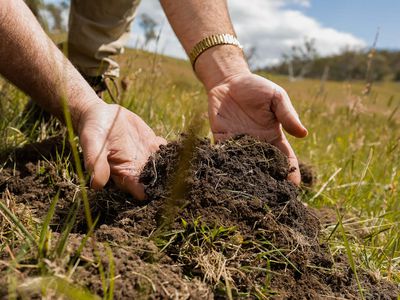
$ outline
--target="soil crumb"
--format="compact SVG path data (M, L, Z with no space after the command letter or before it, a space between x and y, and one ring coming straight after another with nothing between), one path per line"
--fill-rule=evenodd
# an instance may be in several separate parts
M69 260L57 267L58 274L75 269L70 279L102 297L107 293L96 258L100 254L103 269L114 274L114 299L361 299L360 293L354 273L343 254L332 256L327 245L320 241L320 223L316 216L300 202L298 188L285 179L290 171L286 157L275 147L245 136L240 136L213 146L209 140L184 136L179 140L163 146L149 160L140 177L149 197L145 203L138 203L110 185L101 192L89 192L92 214L99 219L92 236L78 253L86 232L82 210L78 204L80 197L73 180L56 171L50 162L25 162L4 168L0 176L0 191L3 199L13 199L15 209L21 205L35 217L43 219L53 197L59 189L60 196L52 223L52 244L57 245L72 210L76 206L75 225L71 231L65 251ZM396 299L400 291L396 285L377 278L367 271L356 270L365 299ZM40 270L20 267L21 280L38 275ZM3 261L10 260L9 254L3 253L0 257ZM8 272L4 265L0 265L0 275ZM6 294L7 289L0 289L0 298ZM4 286L5 279L0 279L0 286Z
M299 162L299 168L301 175L301 184L306 187L309 188L313 187L316 184L317 180L317 176L314 168L312 165L304 163L305 162Z

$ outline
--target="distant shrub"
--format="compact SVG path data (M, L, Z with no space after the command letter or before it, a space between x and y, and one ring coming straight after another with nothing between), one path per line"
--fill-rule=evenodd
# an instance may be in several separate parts
M378 81L389 79L400 81L400 51L379 50L374 53L373 57L369 58L369 51L365 50L359 50L357 51L348 49L339 54L326 57L315 57L315 58L311 65L309 61L307 61L309 68L304 77L309 78L321 78L327 68L329 68L328 78L331 80L341 81L350 80L363 80L367 78L368 62L371 59L371 79ZM261 70L271 73L275 73L285 75L289 75L289 65L286 58L282 63L271 67L266 67Z

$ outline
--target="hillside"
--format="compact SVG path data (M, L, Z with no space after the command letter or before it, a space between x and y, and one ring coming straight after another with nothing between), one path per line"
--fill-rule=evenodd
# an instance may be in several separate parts
M392 81L375 82L366 94L364 81L323 81L316 79L289 81L287 76L259 73L283 86L288 92L309 134L304 140L288 137L302 165L301 170L304 180L300 189L286 180L289 169L286 157L272 145L241 135L222 144L212 142L207 117L207 96L194 75L188 62L134 49L129 49L118 59L122 66L119 103L137 114L169 142L149 159L140 176L149 197L144 203L119 190L110 181L102 191L89 190L87 173L81 174L82 154L73 137L68 141L65 128L56 120L26 126L27 116L21 112L28 97L5 81L0 80L0 181L0 298L44 298L61 297L67 299L251 299L397 299L399 294L400 274L399 213L400 181L400 85ZM186 132L195 123L199 138L180 135ZM94 225L86 220L90 212Z

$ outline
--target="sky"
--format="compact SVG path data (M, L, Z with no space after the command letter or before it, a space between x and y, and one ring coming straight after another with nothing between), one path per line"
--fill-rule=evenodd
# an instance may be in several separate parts
M253 64L257 67L276 63L281 60L284 53L289 53L292 46L302 45L306 39L314 39L318 53L323 56L338 53L346 48L359 49L371 47L379 27L378 48L400 49L400 34L398 34L400 27L400 0L260 0L227 0L233 24L239 39L246 50L255 47L256 51ZM168 55L181 58L187 58L167 21L158 0L143 0L137 13L138 16L133 24L128 46L142 45L144 40L143 30L139 26L140 15L146 13L159 23L160 39L159 44L150 43L147 50L156 51ZM47 0L47 2L56 2L61 0Z
M380 28L378 43L378 47L389 49L400 49L400 36L399 32L400 26L400 0L336 0L332 1L324 0L320 1L312 1L310 6L306 8L299 8L303 13L319 21L323 26L332 27L341 31L347 31L364 40L370 45L373 41L378 28Z

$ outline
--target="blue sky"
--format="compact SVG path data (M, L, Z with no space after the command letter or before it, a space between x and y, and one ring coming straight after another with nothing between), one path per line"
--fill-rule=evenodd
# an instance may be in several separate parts
M314 0L309 7L303 6L296 6L307 15L319 21L322 25L334 28L341 31L347 31L360 38L369 44L372 44L378 27L380 27L380 34L378 44L378 48L385 48L400 49L400 0Z
M276 63L282 59L282 54L290 52L291 46L303 44L305 39L315 39L317 49L320 55L329 55L337 53L346 48L361 49L371 46L378 28L380 26L380 34L377 48L400 49L400 0L247 0L227 0L233 22L240 41L247 48L256 47L256 60L254 66L261 66ZM182 58L187 57L176 38L163 13L158 0L142 0L138 14L146 13L163 26L158 47L150 42L148 50L156 50L164 54ZM143 44L144 36L137 18L134 23L128 45L132 46ZM47 2L58 2L62 0L43 0ZM116 6L119 0L114 0Z

